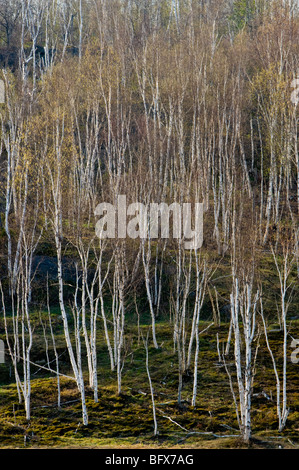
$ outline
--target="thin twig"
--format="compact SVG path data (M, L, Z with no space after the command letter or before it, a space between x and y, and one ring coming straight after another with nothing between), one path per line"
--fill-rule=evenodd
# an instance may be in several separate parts
M165 415L161 410L157 409L157 411L161 413L164 418L168 419L173 423L178 426L186 432L190 432L188 430L175 421L170 417Z

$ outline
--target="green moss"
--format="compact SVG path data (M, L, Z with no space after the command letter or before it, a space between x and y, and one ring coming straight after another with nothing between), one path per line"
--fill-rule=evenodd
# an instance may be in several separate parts
M18 396L15 383L0 386L0 447L24 447L24 436L28 447L75 447L162 446L227 447L242 446L238 440L227 438L217 440L216 435L239 434L234 405L226 371L219 366L216 342L216 333L225 345L229 325L224 324L219 328L210 328L200 339L197 406L191 407L193 380L193 368L184 376L181 407L177 403L178 372L177 354L173 349L172 332L167 322L157 323L157 336L162 345L159 349L149 348L149 366L155 393L159 438L153 441L153 419L151 398L145 364L145 354L142 342L138 343L137 326L132 327L131 334L133 338L131 356L125 360L122 379L123 393L118 397L116 386L116 373L110 370L109 358L103 335L98 337L99 383L99 401L95 404L92 391L86 386L86 396L89 419L88 427L82 426L80 398L75 381L61 377L61 409L57 409L57 382L55 376L47 376L45 372L32 366L32 414L30 423L26 422L23 404L18 404ZM265 342L261 337L258 354L252 406L252 423L254 436L261 438L256 447L264 447L269 435L279 437L276 407L276 390L272 364ZM285 431L279 436L299 444L298 422L299 416L298 366L290 363L288 367L288 399L291 410ZM278 358L281 350L281 332L273 332L269 336L273 351ZM45 357L41 339L35 353L37 361ZM71 374L68 358L66 354L61 361L61 369ZM232 355L226 359L234 379L235 375ZM292 335L299 338L299 323L292 324ZM191 432L212 433L191 435L186 439L187 433L182 427ZM263 390L272 400L259 395ZM204 330L208 323L202 322L199 329ZM57 339L63 349L63 337Z

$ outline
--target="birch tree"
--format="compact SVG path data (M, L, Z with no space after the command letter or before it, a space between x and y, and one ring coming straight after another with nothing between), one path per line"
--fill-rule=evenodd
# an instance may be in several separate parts
M57 119L53 134L53 148L54 158L53 162L49 159L45 163L47 170L47 176L49 180L49 185L51 193L52 205L52 214L51 221L55 242L57 257L57 275L59 291L59 304L63 322L64 334L71 364L81 398L82 406L82 417L84 426L88 424L88 417L85 399L85 389L81 357L81 340L79 334L79 326L80 318L77 314L76 321L77 328L76 345L77 354L75 354L73 345L71 340L68 316L65 304L64 297L63 267L62 262L63 220L63 207L62 202L63 180L64 175L63 170L64 166L62 149L65 136L64 118L60 120Z
M238 392L239 398L238 406L236 409L237 417L242 437L245 442L249 442L251 435L251 403L253 382L254 358L253 342L255 338L256 330L256 314L259 297L259 290L254 295L253 290L252 280L241 281L241 287L237 277L233 276L233 287L230 299L232 308L232 319L234 338L234 354L237 377ZM245 344L244 361L244 366L242 363L241 338L243 338ZM243 325L243 337L240 328L240 322L241 318Z
M258 344L254 348L254 342L259 334L256 321L257 311L260 299L260 292L258 288L255 288L255 271L256 267L255 252L255 234L251 241L249 255L251 258L246 267L244 257L247 250L242 245L242 240L238 235L238 228L236 224L236 213L234 210L233 217L233 232L231 261L232 279L232 287L230 296L231 316L232 328L234 343L234 360L236 373L237 391L236 395L231 385L236 410L236 414L242 438L247 443L250 441L252 432L251 419L251 404L254 374L254 370ZM226 368L231 382L231 377L227 367Z
M266 343L272 361L274 374L276 381L276 398L278 422L278 427L280 432L285 428L287 419L290 411L288 406L287 393L287 366L288 354L287 350L288 342L288 331L287 314L291 300L293 283L291 279L291 274L294 264L294 254L290 251L290 247L288 245L284 247L282 257L275 251L273 247L271 249L274 262L277 272L279 280L280 294L280 311L279 320L283 335L282 348L281 354L282 358L282 370L280 373L277 363L277 361L270 345L268 329L264 314L263 305L261 305L261 316L263 324Z
M39 242L41 235L38 227L39 223L39 211L40 207L39 200L40 195L38 184L34 192L29 182L29 159L27 160L23 155L21 160L24 167L16 169L16 179L19 183L16 193L21 213L20 233L18 238L17 247L17 252L18 262L15 266L13 289L11 289L9 306L12 312L12 338L10 334L7 320L5 300L1 285L2 295L2 301L7 342L9 346L9 351L14 367L15 375L20 401L22 392L27 420L30 420L31 414L30 408L31 402L31 373L30 369L31 359L31 351L33 343L33 329L31 320L29 307L31 299L32 285L34 274L32 267L33 255ZM17 365L21 360L22 364L22 378L21 380ZM29 193L32 205L29 212L28 203ZM38 183L41 172L38 171L36 180ZM23 153L27 156L26 152Z

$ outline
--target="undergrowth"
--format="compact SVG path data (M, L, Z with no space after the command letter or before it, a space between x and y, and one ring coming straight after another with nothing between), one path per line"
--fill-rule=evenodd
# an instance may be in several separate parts
M82 425L81 404L75 381L61 377L61 408L57 406L57 378L36 366L31 366L32 382L31 419L28 423L25 418L24 406L19 400L10 362L0 365L0 444L1 448L36 447L164 447L187 447L220 448L245 447L240 439L234 404L226 370L218 358L216 336L218 332L221 349L227 338L228 324L224 323L219 327L213 326L200 336L200 345L197 400L195 408L191 406L193 379L193 368L184 374L182 400L180 406L177 400L178 380L177 353L173 347L172 334L169 323L157 323L157 336L160 348L149 347L149 367L154 388L159 436L153 437L154 428L151 398L145 364L145 353L140 330L133 326L126 338L128 346L122 376L122 394L117 396L116 373L110 369L108 353L103 338L98 341L98 364L99 398L98 403L94 402L92 390L86 385L86 392L89 421L88 427ZM259 340L252 404L252 421L253 437L250 447L299 447L299 411L298 364L292 364L289 359L287 370L289 416L284 431L279 433L276 409L276 384L271 360L262 334ZM281 354L282 334L275 326L269 336L280 374L282 361ZM57 338L62 372L71 376L61 329L61 337ZM32 354L34 362L45 363L43 338L39 337ZM234 384L233 344L226 360ZM291 327L293 337L299 337L299 322L293 321ZM203 331L208 323L203 321L200 326ZM61 328L58 321L57 332ZM88 385L88 376L85 380Z

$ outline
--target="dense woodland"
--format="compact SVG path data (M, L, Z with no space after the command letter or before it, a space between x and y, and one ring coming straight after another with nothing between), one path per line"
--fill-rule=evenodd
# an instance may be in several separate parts
M162 417L156 409L158 384L156 367L173 373L174 387L170 394L184 420L184 408L193 414L203 405L199 395L204 378L202 369L208 337L214 360L228 385L227 403L232 407L237 435L248 444L255 429L256 390L267 397L275 418L272 432L285 433L292 427L292 442L299 442L298 362L295 349L299 343L299 151L298 147L299 91L299 4L294 0L0 0L0 72L5 88L5 102L0 105L0 336L5 343L6 363L1 365L1 393L8 410L0 425L5 426L12 411L8 390L15 389L20 412L28 423L34 423L36 414L34 381L40 376L51 378L51 396L59 411L63 405L63 380L74 382L81 409L79 419L84 429L90 428L90 414L101 401L107 381L101 370L105 361L116 400L126 395L125 374L139 350L139 366L144 372L142 386L146 390L152 425L151 434L159 438ZM128 203L204 203L204 241L201 249L187 250L183 240L174 238L99 239L95 233L97 204L107 202L116 205L118 195L126 195ZM271 399L258 384L266 370Z

